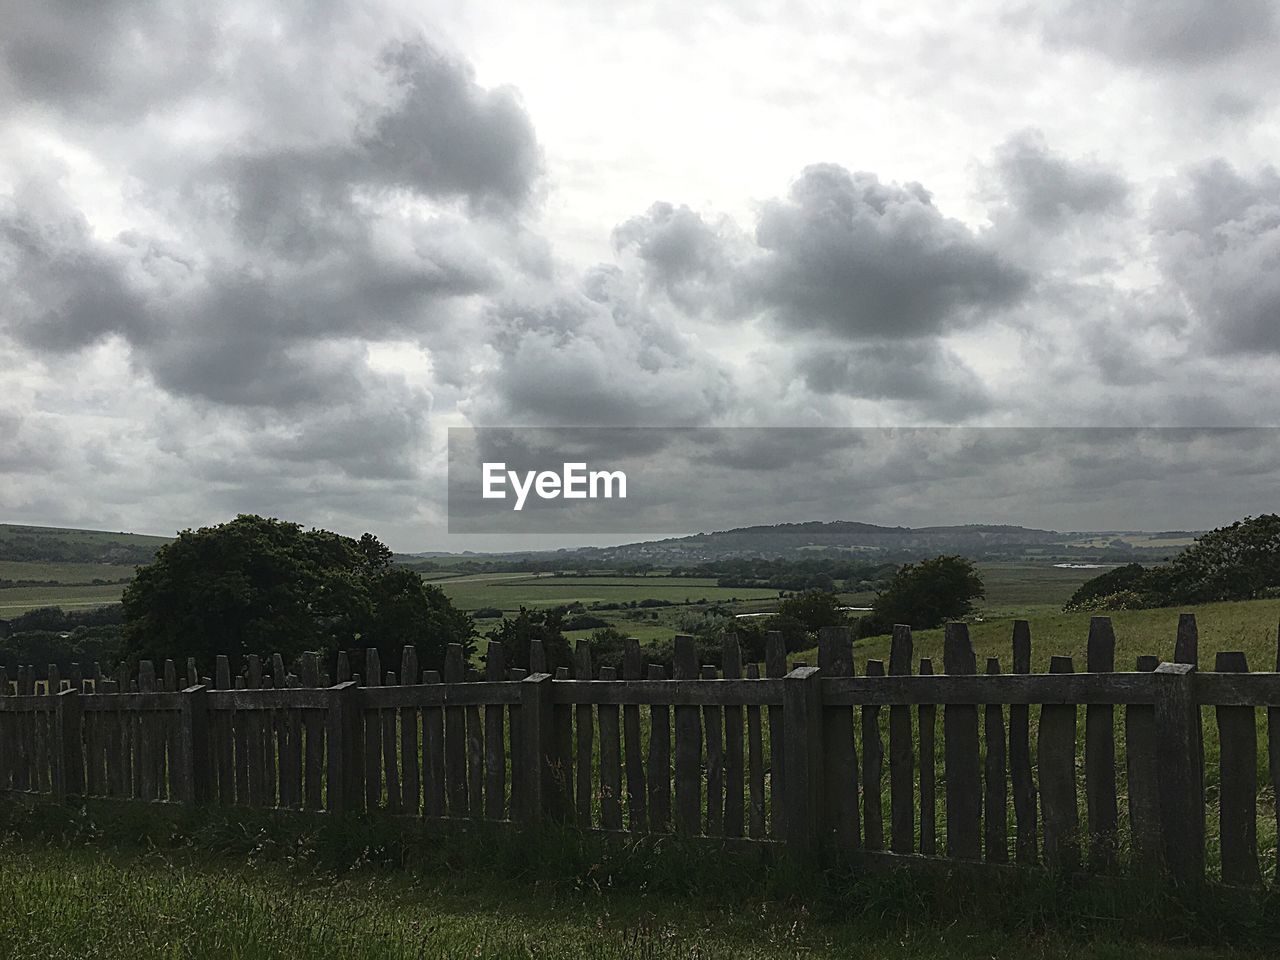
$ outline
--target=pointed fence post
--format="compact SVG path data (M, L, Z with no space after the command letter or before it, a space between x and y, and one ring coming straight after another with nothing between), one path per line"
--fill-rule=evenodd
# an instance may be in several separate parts
M181 691L180 712L180 765L178 769L178 792L180 800L189 806L200 806L208 804L212 800L211 760L206 691L206 686L194 684Z
M541 825L547 814L547 808L555 791L555 748L552 715L552 675L545 673L533 673L520 681L521 703L520 722L523 736L521 773L524 779L520 793L523 800L522 820L527 826Z
M55 726L57 738L53 783L55 797L59 799L83 794L84 761L81 734L81 714L80 691L73 687L56 695L55 706Z
M816 667L798 667L786 675L784 683L783 723L787 757L785 797L786 841L793 852L802 858L812 857L818 852L822 821L823 789L822 691L820 669Z
M1181 887L1193 887L1203 883L1205 872L1205 824L1200 711L1194 695L1195 665L1188 663L1161 663L1155 671L1157 678L1155 713L1157 741L1157 776L1165 866L1173 883Z

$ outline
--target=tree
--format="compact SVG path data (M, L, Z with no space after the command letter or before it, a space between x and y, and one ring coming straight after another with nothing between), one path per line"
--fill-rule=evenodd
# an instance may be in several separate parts
M870 619L877 633L887 632L894 624L901 623L916 629L938 628L946 620L960 618L972 612L974 600L985 596L985 587L971 560L960 556L941 556L900 567L884 592L877 595L872 605L873 611ZM859 632L866 636L867 631L864 626Z
M369 533L358 541L322 529L305 530L298 524L243 514L230 522L183 533L159 550L154 561L141 569L123 593L125 651L130 658L181 659L191 655L210 668L216 656L226 654L237 670L244 656L253 653L265 658L277 652L290 664L304 651L317 650L331 655L339 649L377 647L387 663L398 663L403 644L415 644L423 667L441 669L448 642L470 645L474 627L439 588L426 584L416 572L390 565L390 551Z
M778 616L793 619L803 625L806 632L815 633L825 627L845 625L848 621L846 614L840 607L840 600L834 593L820 590L809 590L785 599L779 604Z
M506 662L510 667L529 668L531 643L535 640L542 641L548 672L554 673L557 667L571 665L571 653L568 641L563 635L564 623L564 608L531 611L522 606L516 617L503 619L500 625L486 635L489 640L503 643Z
M1222 601L1255 599L1280 586L1280 516L1270 514L1246 518L1203 535L1169 563L1143 569L1135 563L1109 571L1084 583L1068 601L1067 609L1086 608L1115 594L1135 594L1145 608Z

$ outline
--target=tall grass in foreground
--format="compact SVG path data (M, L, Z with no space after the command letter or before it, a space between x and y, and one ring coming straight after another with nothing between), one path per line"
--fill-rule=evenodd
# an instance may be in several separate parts
M1280 933L1280 908L1274 894L1214 891L1191 902L1109 883L1059 883L1033 877L984 879L864 874L844 866L809 872L784 861L664 841L617 844L555 831L531 839L486 832L471 836L416 835L384 823L355 819L322 825L246 811L170 817L124 807L110 814L7 803L0 810L0 957L175 958L402 958L415 957L782 958L1109 958L1260 957L1274 955Z

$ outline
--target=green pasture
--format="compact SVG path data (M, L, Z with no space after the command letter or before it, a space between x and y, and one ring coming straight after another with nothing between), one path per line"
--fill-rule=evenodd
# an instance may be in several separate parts
M115 581L133 578L135 566L122 564L38 562L0 560L0 580L13 580L50 581L62 584L91 584L95 580Z
M522 606L530 608L547 607L571 603L618 603L650 599L666 600L678 604L705 599L709 602L727 602L734 598L741 600L777 598L777 590L717 587L715 579L659 577L631 578L607 577L557 577L550 575L492 574L439 581L438 585L463 610L473 610L489 607L515 612Z
M42 607L57 606L67 610L78 610L107 605L119 601L124 588L123 584L35 587L17 587L0 589L0 618L8 619L26 611Z

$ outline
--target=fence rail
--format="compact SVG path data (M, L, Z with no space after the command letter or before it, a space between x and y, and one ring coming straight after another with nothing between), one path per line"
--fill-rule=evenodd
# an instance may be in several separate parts
M289 672L278 655L268 664L253 656L234 683L225 657L206 678L191 660L181 681L174 664L140 663L137 677L49 673L43 684L24 666L13 684L0 668L0 790L41 795L352 813L380 811L414 817L575 824L581 828L780 841L803 856L830 849L879 852L913 863L924 857L1146 876L1164 873L1179 883L1262 883L1258 835L1260 797L1273 805L1280 788L1280 673L1250 673L1242 653L1219 653L1212 673L1197 673L1196 621L1183 614L1173 663L1140 656L1134 672L1114 672L1115 640L1108 617L1092 618L1084 673L1067 657L1053 657L1048 674L1031 674L1030 627L1015 623L1010 674L992 657L981 674L964 624L946 626L942 673L925 657L914 674L911 630L896 627L888 666L874 659L855 677L852 640L846 628L822 631L816 666L787 663L780 635L769 634L764 669L743 663L735 637L725 640L722 670L698 664L693 639L677 637L672 680L661 665L643 665L637 641L627 643L620 678L612 667L594 671L589 646L580 642L573 666L548 674L541 645L534 643L528 669L508 666L501 644L490 644L484 680L468 673L460 646L450 646L442 672L419 671L414 648L405 648L399 673L381 670L376 649L365 652L366 681L352 676L347 654L338 655L333 685L310 653ZM1213 710L1219 746L1215 795L1206 799L1204 709ZM1266 707L1270 783L1259 792L1258 707ZM1218 836L1206 838L1206 812L1213 814Z

